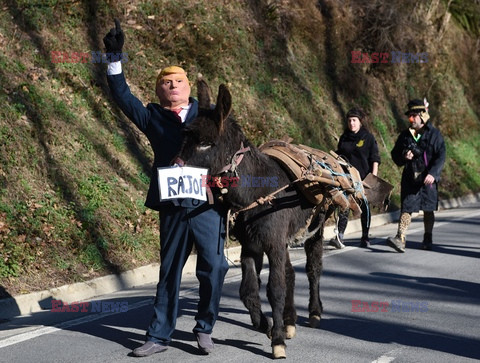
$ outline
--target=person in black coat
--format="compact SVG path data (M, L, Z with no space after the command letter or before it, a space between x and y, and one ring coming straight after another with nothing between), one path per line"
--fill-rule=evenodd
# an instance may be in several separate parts
M225 227L226 214L219 205L188 198L163 201L160 198L157 168L171 166L174 158L180 149L183 138L182 131L186 125L193 121L198 112L198 101L190 97L190 84L184 69L177 66L166 67L158 75L155 90L161 104L149 103L146 107L131 93L122 70L121 62L117 59L108 63L107 80L112 96L119 108L148 138L154 153L151 179L145 205L150 208L159 211L160 221L160 271L152 318L146 334L146 343L132 351L134 356L146 356L166 350L169 344L176 324L180 286L183 268L194 244L197 252L196 275L199 281L199 301L195 318L196 324L193 330L200 350L208 355L214 347L211 336L213 327L218 316L221 292L228 264L224 255ZM103 38L108 55L121 54L124 41L124 34L117 19L115 19L115 27Z
M336 153L345 158L354 167L358 170L362 181L370 173L377 175L379 165L381 161L377 143L373 134L368 131L365 126L366 118L366 113L360 108L356 107L349 110L346 115L347 127L344 131L339 140L338 147ZM348 222L349 208L345 211L339 212L336 236L330 240L330 244L339 249L344 247L343 238ZM369 230L371 219L371 213L367 201L364 201L361 205L362 212L361 216L362 234L360 246L365 248L369 246Z
M426 100L415 99L408 102L406 114L410 122L410 127L400 134L391 152L392 159L399 167L404 167L401 182L401 213L398 227L397 236L387 238L387 244L398 252L405 252L406 238L405 234L411 222L411 214L423 209L424 217L424 234L422 246L428 250L432 249L432 234L434 223L434 213L438 208L438 184L446 157L446 150L443 137L439 130L432 125L428 111L428 104Z

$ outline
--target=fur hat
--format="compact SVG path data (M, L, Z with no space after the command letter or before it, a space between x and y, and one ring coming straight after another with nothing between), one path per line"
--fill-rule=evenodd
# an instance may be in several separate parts
M359 107L356 107L352 108L347 112L346 117L347 121L350 117L356 117L361 121L359 122L363 122L366 116L365 112L360 108Z

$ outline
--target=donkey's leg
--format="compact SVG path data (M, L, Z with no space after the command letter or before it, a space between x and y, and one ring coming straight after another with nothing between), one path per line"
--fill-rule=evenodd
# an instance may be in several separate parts
M287 245L279 244L274 248L270 249L267 253L270 268L267 289L267 296L272 309L273 324L272 329L272 342L273 358L286 358L285 347L286 349L285 338L285 333L283 319L286 295L286 288L285 269L287 250Z
M305 246L306 255L307 259L306 264L306 270L309 283L309 290L310 294L309 301L309 321L311 327L317 327L320 321L323 310L319 289L320 279L323 263L322 264L323 246L322 240L323 232L323 225L318 232L311 238L306 241Z
M296 324L297 316L294 301L295 277L295 272L290 260L289 254L287 249L286 258L285 270L286 282L286 295L284 311L284 320L286 336L287 339L290 339L294 337L296 333Z
M242 246L241 267L242 265L242 278L240 288L240 298L249 312L254 328L268 335L270 330L268 320L261 309L261 303L259 295L260 281L260 277L259 277L263 262L263 252L253 253Z

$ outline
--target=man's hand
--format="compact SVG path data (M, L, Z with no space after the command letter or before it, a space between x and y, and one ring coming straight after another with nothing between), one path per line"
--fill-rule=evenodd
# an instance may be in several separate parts
M114 19L115 23L115 28L112 28L103 39L107 53L121 54L124 43L125 36L121 28L120 23L118 19Z

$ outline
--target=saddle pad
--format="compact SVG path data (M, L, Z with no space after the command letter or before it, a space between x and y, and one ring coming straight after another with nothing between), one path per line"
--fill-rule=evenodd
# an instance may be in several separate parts
M350 208L354 210L358 210L358 205L351 205L356 204L353 198L348 198L347 193L354 194L355 198L362 199L363 190L361 180L358 171L337 155L332 152L334 155L303 145L295 145L285 141L279 140L273 140L259 146L259 150L280 162L288 171L291 177L295 179L304 179L296 183L296 184L309 201L314 204L319 204L323 202L326 194L333 200L334 204L338 205L343 209Z

